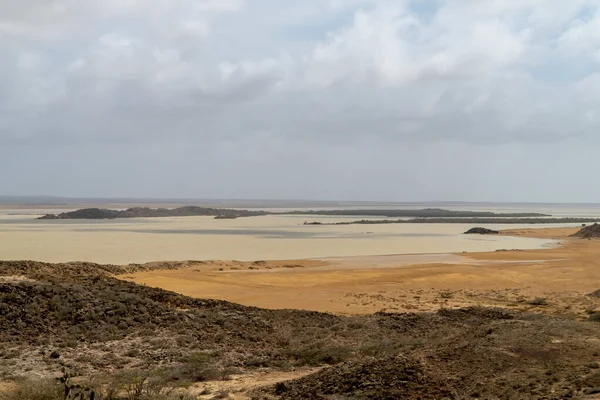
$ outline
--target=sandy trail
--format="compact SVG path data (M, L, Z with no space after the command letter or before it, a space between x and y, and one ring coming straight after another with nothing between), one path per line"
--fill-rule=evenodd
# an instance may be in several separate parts
M197 384L195 390L191 391L201 399L214 399L216 394L221 393L227 393L228 397L223 397L235 400L246 400L251 398L248 392L259 387L271 385L280 382L299 378L310 374L319 371L320 367L313 368L303 367L295 370L286 372L282 371L262 370L241 375L232 375L230 380L222 381L214 381Z
M510 307L581 316L600 303L586 294L600 288L600 241L569 238L578 228L543 228L505 231L502 235L560 240L560 246L550 249L481 253L346 257L316 260L273 261L252 263L228 262L205 263L180 270L159 270L128 275L125 279L170 290L194 297L221 299L252 306L276 309L294 308L346 314L369 313L380 311L430 311L445 307L461 307L475 305ZM545 298L544 304L532 304L536 298Z

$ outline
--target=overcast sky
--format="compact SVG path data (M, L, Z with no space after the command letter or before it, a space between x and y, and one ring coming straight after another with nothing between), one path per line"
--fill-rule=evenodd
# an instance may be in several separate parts
M457 200L486 201L597 202L600 198L600 0L48 0L0 0L0 194L126 197L259 198L415 201Z

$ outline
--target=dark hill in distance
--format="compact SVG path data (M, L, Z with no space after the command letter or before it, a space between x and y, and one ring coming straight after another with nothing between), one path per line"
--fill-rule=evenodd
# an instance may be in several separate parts
M491 218L493 217L518 218L548 217L552 215L537 213L498 213L483 211L458 211L436 208L428 208L417 210L401 210L363 209L341 210L293 211L285 214L308 215L341 216L372 216L395 217L430 218Z
M174 209L160 208L157 209L137 207L124 210L116 210L93 208L89 208L58 214L47 214L38 219L105 219L128 218L170 217L197 216L212 216L224 218L231 218L264 215L268 212L241 210L208 208L192 206L186 206Z
M581 218L567 217L545 218L515 217L494 217L490 218L470 217L420 217L420 218L385 220L366 219L354 221L330 222L331 223L316 221L311 222L307 221L303 225L321 225L325 226L332 225L369 225L392 224L562 224L585 223L600 222L599 218Z
M418 210L334 210L278 212L257 211L234 209L209 208L192 206L187 206L173 209L137 207L124 210L117 210L94 208L87 208L59 214L48 214L38 219L104 219L127 218L168 217L193 216L213 216L225 219L265 215L310 215L333 216L370 216L393 217L428 218L521 218L544 217L549 215L534 213L504 213L461 211L455 211L433 208Z

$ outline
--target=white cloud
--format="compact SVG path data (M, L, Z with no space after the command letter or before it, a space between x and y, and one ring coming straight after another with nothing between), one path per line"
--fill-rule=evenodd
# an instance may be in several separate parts
M592 200L600 191L586 182L594 177L577 166L593 161L599 145L600 78L597 73L599 0L310 0L289 2L280 0L51 0L0 1L0 170L16 172L0 175L0 186L14 193L53 192L57 194L228 197L272 197L519 200L514 193L525 193L524 200L550 200L557 187L554 177L563 177L572 191L557 193L553 199L566 201L576 188ZM170 177L155 184L154 176Z
M513 66L524 62L528 39L525 32L511 31L509 27L495 20L485 21L454 18L452 24L448 25L443 16L429 24L422 23L414 11L404 5L357 12L352 25L335 33L325 42L318 45L307 61L308 81L323 86L335 83L338 79L373 80L383 85L401 85L417 80L430 79L435 76L452 77L460 76L472 79L483 74L492 74L497 70Z
M187 18L183 25L188 31L193 30L203 32L207 29L202 20L207 15L239 11L244 5L243 0L114 0L93 1L89 0L25 0L17 2L6 0L1 0L0 5L0 32L5 38L35 40L47 43L71 34L75 34L103 25L120 24L122 28L127 24L143 24L146 29L159 30L166 24L169 28ZM126 21L118 21L119 18L126 18ZM199 18L201 23L194 23Z
M595 56L597 61L600 53L600 10L596 9L595 13L585 18L575 20L568 29L561 34L557 41L557 50L560 56L567 58L577 57L583 55L591 55Z
M95 2L64 0L45 2L30 0L12 8L0 0L0 29L13 32L7 41L0 40L0 48L9 56L0 61L1 117L0 143L5 137L37 139L110 141L117 137L134 143L139 137L170 141L174 136L214 141L252 135L310 141L327 136L326 143L337 143L341 137L354 141L367 134L392 142L446 140L477 143L552 141L573 137L588 138L599 122L591 113L600 100L589 84L547 82L538 70L557 75L564 68L596 63L598 7L597 1L513 0L429 2L432 12L426 17L411 1L310 1L287 8L269 0L142 1L138 0ZM328 28L292 29L294 25L302 26L317 18L330 24ZM16 108L36 119L26 119L9 113ZM567 65L553 66L558 54Z

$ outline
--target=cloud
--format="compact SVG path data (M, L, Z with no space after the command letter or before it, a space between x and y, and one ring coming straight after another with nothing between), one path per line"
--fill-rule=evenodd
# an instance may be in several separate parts
M82 151L92 149L151 147L167 149L187 142L187 148L226 149L234 166L250 162L243 149L283 153L298 161L297 149L319 148L320 158L343 147L343 154L434 146L441 153L440 144L469 148L515 146L600 144L596 133L600 127L600 95L597 70L600 59L600 2L596 0L490 0L308 0L294 3L271 0L108 0L100 2L65 0L0 1L0 125L0 149L42 149L75 147Z
M581 113L572 106L565 112L560 97L580 95L569 87L550 88L535 75L535 68L551 63L555 53L573 56L572 63L594 62L594 30L598 22L597 5L592 2L442 1L428 20L409 1L342 1L307 3L305 11L308 17L318 10L331 14L353 10L348 23L333 27L309 47L296 50L294 40L277 42L278 52L265 56L237 58L236 42L240 37L226 35L237 24L253 25L243 17L248 5L239 0L221 1L110 1L97 3L56 0L52 2L27 1L24 6L7 8L0 25L22 39L19 46L4 45L11 56L4 64L4 87L9 89L3 100L5 114L17 108L40 117L39 128L4 115L12 135L26 127L26 137L38 140L40 135L54 135L65 140L100 135L95 140L113 140L112 135L85 122L103 119L120 136L139 136L133 126L145 126L144 118L163 118L157 127L173 125L177 134L186 135L185 128L177 128L183 115L189 123L208 124L215 129L204 139L237 134L217 132L222 129L238 129L228 120L231 112L240 120L248 119L243 135L268 130L285 137L308 131L356 138L363 134L387 135L396 140L431 140L436 138L477 142L556 140L578 132L560 131L569 126L580 128ZM251 9L268 13L270 1L254 1ZM60 38L68 36L86 38L71 45ZM163 133L149 129L143 137L160 138ZM218 45L228 48L226 55L215 49ZM70 114L75 110L86 119L73 118ZM284 13L276 24L286 26ZM547 96L558 97L554 103Z

